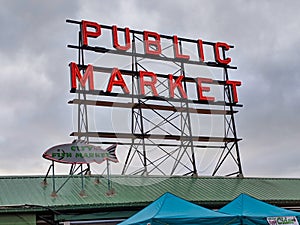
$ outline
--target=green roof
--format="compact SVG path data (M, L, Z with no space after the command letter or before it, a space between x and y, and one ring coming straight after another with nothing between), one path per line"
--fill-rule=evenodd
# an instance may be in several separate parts
M82 188L81 176L74 176L67 181L67 176L56 176L55 181L56 191L65 182L66 182L57 193L57 197L52 197L53 185L51 176L47 178L47 186L42 185L44 176L15 176L13 177L0 177L0 213L17 212L30 212L50 210L57 211L74 211L95 209L100 210L117 209L121 211L141 208L147 205L165 193L169 192L190 201L208 208L218 208L229 202L240 194L245 193L264 201L281 206L300 206L300 179L274 178L240 178L218 177L156 177L126 176L112 176L111 179L115 194L111 195L107 195L108 189L106 178L100 176L100 183L95 182L97 177L95 176L84 176L84 190L85 196L80 195Z

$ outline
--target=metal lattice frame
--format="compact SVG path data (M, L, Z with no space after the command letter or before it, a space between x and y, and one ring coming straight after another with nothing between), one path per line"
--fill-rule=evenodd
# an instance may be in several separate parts
M236 165L232 172L224 175L234 175L243 176L243 174L239 152L238 140L234 116L236 112L233 108L238 105L233 103L231 86L224 84L229 79L227 66L213 65L223 70L224 102L215 105L223 105L223 110L211 108L205 109L191 108L189 104L194 102L186 99L182 99L177 95L174 99L153 97L150 90L145 96L140 95L139 78L138 71L142 70L147 71L146 67L143 63L143 56L136 53L136 42L143 41L137 36L138 32L134 31L132 35L132 50L131 54L124 54L131 56L132 66L131 71L126 71L126 73L131 75L131 95L127 96L121 94L117 97L122 97L131 98L131 105L113 102L95 101L87 99L88 94L100 94L97 91L92 93L83 89L76 90L78 97L69 103L78 104L78 131L71 134L80 138L98 137L99 141L93 142L99 144L109 144L116 143L130 146L125 161L122 174L147 175L157 174L166 175L188 175L197 176L199 163L195 154L199 149L212 148L219 149L220 153L214 169L211 175L218 175L224 163L230 160ZM126 134L111 132L90 132L88 128L88 116L87 105L131 108L131 134ZM206 114L224 116L224 137L208 137L193 136L192 131L191 113L195 113L200 116ZM79 35L79 43L78 47L69 45L68 47L77 48L79 53L78 62L79 67L83 72L86 67L84 63L84 51L92 50L98 52L110 54L110 51L100 47L95 50L81 45L81 35ZM187 83L192 81L185 74L185 66L188 62L183 60L180 62L173 62L177 69L173 74L175 76L184 75L183 88L188 93ZM158 85L160 88L160 93L167 92L169 87L166 79L158 80ZM130 142L107 141L112 139L121 138L130 139ZM97 70L105 70L105 68L93 67ZM157 121L153 120L153 114L159 120ZM181 40L179 40L179 45L182 53ZM68 21L73 23L80 24L80 22ZM225 58L225 51L223 48L223 55ZM224 143L220 145L215 145L215 143ZM212 145L202 143L213 143ZM164 57L164 53L159 56ZM161 78L166 78L162 74ZM148 117L150 112L152 117Z
M163 175L174 175L179 164L180 165L184 166L187 171L185 174L190 174L197 175L197 172L193 144L190 118L188 110L179 112L170 112L168 116L163 116L160 111L155 109L148 105L148 103L152 98L140 98L136 99L132 98L133 104L137 99L137 107L132 107L132 134L137 134L141 136L141 139L132 138L132 143L128 152L122 172L122 174L127 174L131 164L132 164L135 157L141 164L141 166L135 170L128 172L131 174L137 174L146 175L158 172ZM180 132L180 136L185 138L181 138L179 146L175 145L176 146L167 145L162 148L160 141L145 137L145 134L151 134L151 132L159 130L168 135L173 135L167 130L161 127L167 124L174 127ZM132 70L137 73L140 69L148 71L142 64L142 60L136 56L132 56ZM139 82L137 74L136 76L132 76L132 93L139 95ZM156 123L148 118L142 112L146 110L151 110L154 114L161 119ZM173 166L168 174L162 169L165 162L171 158ZM153 157L147 154L149 147L156 146L157 155ZM184 75L184 64L173 63L179 68L174 74L178 73ZM162 92L168 91L168 86L165 82L167 80L159 81L158 87L159 86L163 87L161 91ZM184 165L181 160L185 154L188 157L192 167ZM136 36L133 36L132 47L133 55L135 55L135 43L136 39L139 40ZM180 107L188 109L188 102L184 101L180 101ZM180 119L180 125L174 125L173 120L179 117ZM144 124L147 123L151 125L146 131ZM165 150L164 147L173 147L169 150ZM150 146L146 144L146 140L150 142ZM185 85L185 91L187 91L186 84Z
M234 114L234 110L232 105L230 105L230 110L232 113L228 115L224 115L224 136L227 137L232 136L234 137L236 141L229 143L225 143L225 145L222 151L222 153L220 157L212 174L213 176L217 174L218 171L224 162L227 158L231 158L233 160L237 167L237 171L235 171L227 175L236 175L242 177L243 177L243 173L242 168L240 156L239 149L237 133L235 122ZM224 102L228 102L231 103L233 102L232 98L233 94L231 89L228 85L224 85ZM229 80L229 77L227 68L224 68L223 80L225 81ZM223 49L223 56L225 56L225 52Z

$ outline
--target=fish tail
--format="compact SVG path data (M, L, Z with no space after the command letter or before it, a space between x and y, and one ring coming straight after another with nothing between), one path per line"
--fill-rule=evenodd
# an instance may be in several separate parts
M109 154L108 160L115 162L119 162L116 155L115 151L117 146L117 144L115 144L111 146L106 149L106 150Z

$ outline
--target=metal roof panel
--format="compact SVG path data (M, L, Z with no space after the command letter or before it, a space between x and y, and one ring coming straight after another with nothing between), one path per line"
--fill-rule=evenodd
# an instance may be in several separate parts
M56 197L51 196L53 189L53 181L51 177L47 177L47 186L42 186L43 176L13 176L11 177L0 177L0 212L15 211L27 211L34 210L39 211L47 209L56 210L73 210L97 208L108 208L119 207L124 208L145 206L153 201L165 193L169 192L187 200L204 206L212 208L221 206L227 203L242 193L245 193L261 200L282 206L295 205L300 205L300 179L276 178L240 178L218 177L160 177L152 176L148 177L134 176L112 176L111 181L116 193L110 196L106 194L108 192L107 181L106 177L92 176L83 176L85 196L81 196L82 187L81 176L74 176L68 180L65 184L58 192ZM67 180L68 176L57 176L55 179L56 190ZM99 178L100 184L94 181Z

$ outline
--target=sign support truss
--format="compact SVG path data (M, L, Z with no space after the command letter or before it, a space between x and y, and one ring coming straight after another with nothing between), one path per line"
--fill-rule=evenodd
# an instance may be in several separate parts
M224 176L243 176L238 143L239 139L237 134L234 115L237 111L233 108L240 106L233 101L233 94L232 87L225 82L229 80L228 69L236 68L215 63L206 63L200 62L199 66L215 67L223 70L223 81L213 81L224 86L223 94L224 98L223 102L199 102L182 98L180 91L174 92L174 98L153 96L151 88L146 89L145 94L141 95L139 71L147 71L147 65L145 59L154 61L159 58L163 63L163 57L176 68L173 72L174 80L183 75L182 84L184 91L188 94L188 84L196 81L186 75L186 65L191 64L195 65L196 61L180 60L172 60L162 53L173 45L165 47L159 56L152 58L136 51L138 44L144 43L140 37L141 32L131 30L131 51L121 52L100 47L83 46L81 33L79 33L79 46L70 45L67 47L78 49L78 66L83 75L86 67L84 63L84 51L94 51L101 54L111 54L115 55L119 53L124 56L131 57L131 71L124 70L124 76L131 76L131 93L127 95L123 93L118 94L101 91L88 91L81 87L76 90L77 98L68 103L73 104L78 104L78 131L71 134L79 139L83 138L87 141L91 138L95 138L89 143L104 144L116 144L128 146L127 154L121 174L126 175L140 175L144 176L155 175L171 176L175 175L198 176L202 166L197 157L203 149L213 149L220 152L211 175L216 176L222 174L222 169L227 161L232 161L235 168ZM131 109L131 133L89 131L87 106L102 107L115 107ZM193 128L192 115L224 116L224 133L223 137L193 135ZM158 92L158 96L167 96L170 90L170 86L166 75L159 74L156 85ZM88 95L100 95L111 98L106 101L89 99ZM107 73L108 68L94 66L94 71ZM117 100L124 97L132 101L127 103ZM182 40L178 39L179 50L182 54ZM112 30L110 26L102 26L102 28ZM188 39L184 39L185 42L195 42ZM203 103L207 107L199 108ZM225 59L225 51L223 47L223 56Z

